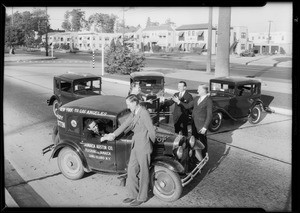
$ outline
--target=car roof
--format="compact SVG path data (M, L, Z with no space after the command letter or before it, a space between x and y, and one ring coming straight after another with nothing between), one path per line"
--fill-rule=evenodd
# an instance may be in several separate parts
M217 82L223 82L239 84L257 83L260 83L260 80L256 79L249 78L245 77L233 76L229 76L231 77L219 77L211 79L210 81Z
M93 111L93 113L99 114L99 113L103 114L111 115L115 116L124 111L128 108L127 107L124 97L108 95L102 96L103 95L100 95L96 96L92 96L75 100L68 103L62 106L64 108L70 108L82 110ZM76 113L74 110L72 111Z
M57 78L59 78L67 80L75 80L89 78L97 78L101 77L90 73L80 73L69 72L59 75L54 76Z
M148 76L149 77L164 77L164 74L159 72L134 72L130 74L131 78L140 77Z

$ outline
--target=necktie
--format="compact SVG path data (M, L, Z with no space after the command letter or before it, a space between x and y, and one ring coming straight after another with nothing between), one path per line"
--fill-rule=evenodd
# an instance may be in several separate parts
M179 98L182 98L182 92L179 93Z

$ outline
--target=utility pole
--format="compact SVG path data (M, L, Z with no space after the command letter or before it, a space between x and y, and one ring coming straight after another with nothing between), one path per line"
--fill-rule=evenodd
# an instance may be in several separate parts
M209 7L209 15L208 32L208 39L207 56L207 62L206 73L211 73L211 54L212 38L212 7Z
M46 43L45 48L46 52L46 56L48 56L48 21L47 10L47 6L46 9Z
M215 77L225 77L229 76L229 61L230 41L230 32L231 12L231 8L229 7L220 7L219 9L218 28L218 32L217 51L216 64L215 73Z
M271 22L273 21L267 21L269 22L269 26L268 37L268 43L269 45L271 38L270 40L270 36Z

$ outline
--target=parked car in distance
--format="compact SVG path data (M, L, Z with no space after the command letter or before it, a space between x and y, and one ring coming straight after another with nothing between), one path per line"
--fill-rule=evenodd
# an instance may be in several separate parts
M209 130L212 132L218 131L221 126L223 119L231 119L235 121L239 119L248 119L251 124L256 124L260 122L262 110L264 110L269 113L273 112L269 107L264 105L263 101L261 99L261 82L258 80L249 78L241 77L218 77L210 80L210 93L213 103L213 117L209 127Z
M141 89L141 93L145 96L147 100L153 100L159 97L160 103L163 103L165 99L165 78L163 73L157 72L152 72L148 71L150 72L134 72L130 74L130 89L128 93L129 95L131 92L132 88L135 83L139 84ZM165 118L165 122L168 123L169 121L169 113L170 109L169 107L165 107L162 109L154 109L155 111L158 110L162 110L162 112L167 112L165 116L162 116ZM148 103L147 104L151 109L155 105L151 106L150 105L152 104Z
M255 55L255 54L253 50L247 50L243 51L241 54L240 52L240 56L247 57L254 57Z
M61 75L54 76L53 81L53 95L47 100L48 106L53 105L53 113L57 116L57 111L60 106L69 102L75 100L89 96L101 95L101 87L102 81L101 77L96 75L87 73L88 74L80 74L72 72L68 72Z
M114 96L93 96L73 101L61 106L57 112L57 125L55 125L53 132L53 144L43 149L43 154L52 150L51 158L57 158L58 166L63 175L67 178L73 180L82 178L85 172L105 172L122 176L126 175L130 155L133 132L130 130L122 134L112 141L105 141L100 144L100 137L96 138L87 137L84 133L87 119L91 119L96 120L99 128L102 127L105 133L111 133L124 122L131 112L127 108L124 97ZM190 183L195 176L199 173L208 160L208 155L201 157L201 142L197 140L192 136L188 138L158 127L156 127L156 139L153 145L153 151L151 155L150 178L151 187L154 195L164 201L175 201L181 196L183 187ZM151 114L153 121L160 121L153 118L157 115ZM159 103L157 98L155 102Z

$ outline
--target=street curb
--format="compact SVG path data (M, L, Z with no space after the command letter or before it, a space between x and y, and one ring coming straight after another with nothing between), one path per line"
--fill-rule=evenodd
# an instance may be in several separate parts
M19 206L16 202L12 197L6 188L5 189L5 203L7 207L19 207Z
M291 116L292 114L292 110L276 107L273 107L271 105L270 108L276 112L273 113L278 114L279 114ZM115 83L123 84L124 85L128 85L129 87L130 83L129 82L121 80L114 79L103 77L102 76L102 80L105 81ZM173 94L179 91L177 91L177 90L165 88L165 92L168 93Z
M13 60L5 60L5 62L19 62L28 61L32 61L47 60L53 60L58 58L54 57L50 57L48 58L44 57L42 58L37 58L33 59L31 58L27 59Z

